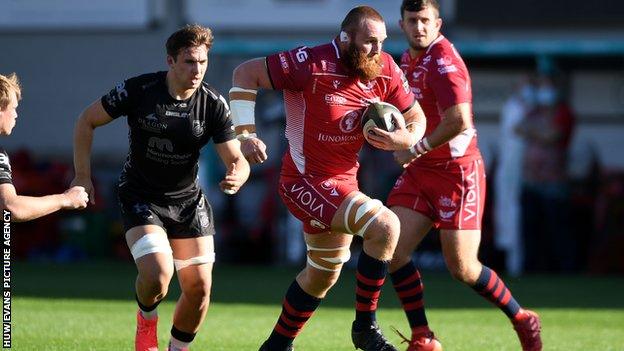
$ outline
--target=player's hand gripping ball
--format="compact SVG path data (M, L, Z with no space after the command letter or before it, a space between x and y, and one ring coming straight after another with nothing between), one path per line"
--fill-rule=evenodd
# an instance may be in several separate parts
M396 107L391 104L383 102L374 102L369 105L363 113L361 122L363 130L363 134L365 139L370 142L368 138L370 133L374 133L373 128L375 127L392 133L396 127L396 120L402 120L404 125L404 118L401 112Z

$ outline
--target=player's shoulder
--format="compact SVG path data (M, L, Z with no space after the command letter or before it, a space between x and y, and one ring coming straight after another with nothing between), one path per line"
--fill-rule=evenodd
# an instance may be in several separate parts
M447 56L451 58L455 58L461 60L461 56L454 46L452 42L450 42L447 38L442 35L439 36L430 46L426 53L436 59L443 58Z
M392 77L395 70L397 73L401 71L399 67L396 63L391 55L387 53L382 51L380 54L381 62L383 67L382 70L382 76Z
M203 81L199 88L199 94L204 96L207 102L211 104L219 105L223 105L227 109L229 110L229 105L228 107L227 101L220 93L218 90L208 83Z
M156 87L160 84L166 84L166 71L161 71L157 72L147 73L125 79L125 87L133 90L140 91L147 91Z

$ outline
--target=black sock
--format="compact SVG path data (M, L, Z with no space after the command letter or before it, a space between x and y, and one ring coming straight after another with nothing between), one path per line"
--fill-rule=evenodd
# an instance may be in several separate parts
M321 299L308 294L300 286L295 279L288 289L283 302L281 314L267 342L268 350L284 350L290 345L320 304Z
M372 325L376 322L376 317L375 313L377 308L378 301L388 268L388 263L371 257L362 250L359 257L356 274L357 283L356 290L356 317L354 327L357 331Z

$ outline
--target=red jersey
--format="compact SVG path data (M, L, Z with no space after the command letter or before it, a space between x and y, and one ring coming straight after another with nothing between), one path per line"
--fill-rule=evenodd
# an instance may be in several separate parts
M400 111L406 112L413 104L414 98L402 72L389 54L382 52L381 57L383 67L381 75L368 82L361 82L358 77L351 76L348 69L342 62L338 46L335 40L330 43L310 48L302 47L268 56L266 62L273 88L283 90L286 115L286 127L285 132L289 147L283 159L282 175L291 176L309 175L316 176L339 176L355 177L359 166L358 153L364 142L360 123L362 113L369 102L382 101L395 105Z
M425 136L431 134L439 124L446 109L454 105L462 103L472 103L471 80L465 64L453 45L441 34L437 39L432 42L424 53L418 57L412 59L408 50L401 57L401 67L410 85L412 91L426 115L427 121ZM415 162L424 163L437 163L451 159L480 155L477 145L476 130L471 118L472 126L455 137L445 144L438 147L422 156Z

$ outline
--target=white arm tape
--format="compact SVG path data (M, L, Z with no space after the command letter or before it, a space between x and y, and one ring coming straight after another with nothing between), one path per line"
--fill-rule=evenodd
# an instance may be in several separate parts
M235 99L231 99L230 102L230 108L232 119L234 126L245 125L251 125L255 124L255 101ZM230 89L229 93L238 92L242 92L246 93L257 94L257 90L238 88L240 87L234 87Z
M166 236L162 234L146 234L135 242L132 246L130 250L134 260L151 253L159 252L166 253L172 255L172 250L168 240Z
M174 259L174 265L177 271L192 265L200 265L208 263L215 263L215 252L209 252L202 256L193 257L189 259L185 260Z

